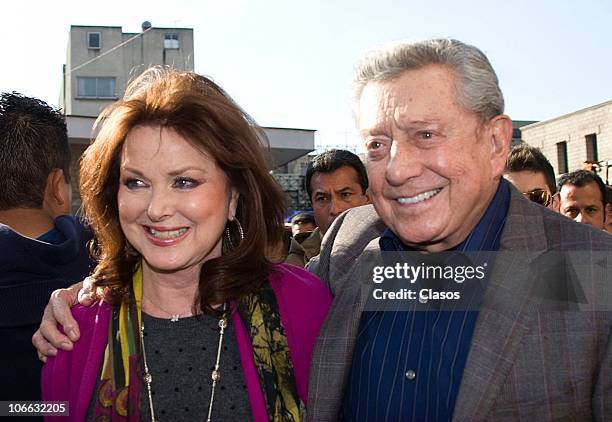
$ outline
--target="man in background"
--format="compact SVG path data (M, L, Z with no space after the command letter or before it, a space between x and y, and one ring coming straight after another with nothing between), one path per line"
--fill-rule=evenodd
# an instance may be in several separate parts
M508 156L506 167L504 174L504 178L509 181L525 196L532 201L553 210L558 211L559 207L558 195L556 195L556 185L554 169L539 148L533 147L527 144L523 143L512 148Z
M599 229L604 229L606 222L606 215L609 211L610 204L606 204L606 188L603 182L599 176L593 172L585 170L578 170L561 176L558 183L560 198L560 213L572 219L577 222L587 224Z
M40 322L44 308L53 290L71 285L87 276L92 265L86 245L92 236L77 219L69 216L71 204L70 165L70 152L65 121L62 115L42 101L15 93L1 93L0 98L0 336L2 340L0 374L0 401L40 400L39 380L41 364L31 343L31 339Z
M315 230L316 224L313 214L308 212L299 213L292 217L291 222L291 230L294 237L300 233L309 233Z
M300 236L292 241L288 256L285 262L300 266L305 266L311 258L319 254L322 237L336 218L343 212L348 209L370 203L367 192L368 182L366 170L364 165L358 156L347 150L332 149L316 156L307 168L305 184L313 209L315 222L318 227L308 237Z

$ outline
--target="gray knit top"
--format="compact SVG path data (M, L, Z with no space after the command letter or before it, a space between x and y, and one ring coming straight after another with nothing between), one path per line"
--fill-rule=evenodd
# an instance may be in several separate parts
M143 313L144 335L148 366L153 379L152 384L153 405L157 421L191 421L206 420L212 386L211 373L215 363L219 338L218 318L208 315L184 318L174 322L167 319L156 318ZM216 385L212 417L212 421L247 421L253 419L248 397L234 328L230 321L225 331L220 361L221 380ZM141 394L141 420L150 421L149 401L146 386L143 382ZM88 413L88 420L93 419L93 398Z

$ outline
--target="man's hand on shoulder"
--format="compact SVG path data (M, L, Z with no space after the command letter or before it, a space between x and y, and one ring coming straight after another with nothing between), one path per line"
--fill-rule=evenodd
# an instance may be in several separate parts
M79 303L85 306L91 306L95 301L96 297L91 280L88 278L83 281L64 289L55 290L51 295L50 300L45 309L39 329L34 334L32 338L32 343L37 350L38 356L41 361L46 362L47 356L55 356L58 349L69 351L72 350L73 342L78 341L80 334L78 325L71 313L71 307ZM62 334L57 325L61 326L66 334Z

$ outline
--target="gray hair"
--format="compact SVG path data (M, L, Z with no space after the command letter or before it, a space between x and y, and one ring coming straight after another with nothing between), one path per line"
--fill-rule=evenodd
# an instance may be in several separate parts
M457 81L456 88L458 101L465 109L475 113L485 122L504 112L504 102L503 95L499 87L498 79L489 61L483 52L473 46L454 39L431 39L421 41L396 43L370 52L355 66L354 89L354 111L357 118L359 99L364 88L368 83L386 81L399 77L405 71L418 69L435 64L446 66L453 72Z

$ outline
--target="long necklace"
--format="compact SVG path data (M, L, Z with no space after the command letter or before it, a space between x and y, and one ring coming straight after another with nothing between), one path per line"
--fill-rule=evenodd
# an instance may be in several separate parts
M208 409L207 422L211 422L212 412L216 386L221 377L220 366L220 360L223 341L225 328L227 327L228 321L227 319L226 304L222 304L223 314L218 322L219 330L219 340L214 369L211 374L212 383L211 390L211 395ZM144 322L141 325L141 341L144 369L143 380L147 387L149 407L152 422L156 422L151 387L153 379L148 366L146 355L144 336Z

